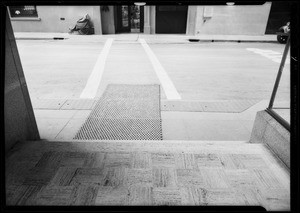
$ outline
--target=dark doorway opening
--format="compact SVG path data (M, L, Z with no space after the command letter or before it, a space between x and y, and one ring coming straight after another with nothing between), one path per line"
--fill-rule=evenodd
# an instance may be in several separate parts
M291 4L292 3L288 2L273 1L271 7L267 25L265 34L276 34L276 33L280 27L284 25L288 22L290 21L291 13L290 14L291 8Z
M131 5L124 5L120 6L116 6L115 9L115 17L116 33L131 33L129 32L136 33L141 33L143 32L144 24L144 8L143 6Z
M171 5L173 6L156 6L156 33L178 33L178 34L182 33L186 33L186 29L187 15L188 6L175 6Z

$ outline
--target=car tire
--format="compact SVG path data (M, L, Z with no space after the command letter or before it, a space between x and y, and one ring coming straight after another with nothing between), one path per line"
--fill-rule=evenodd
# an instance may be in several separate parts
M287 40L288 37L286 36L277 35L277 41L281 44L286 44Z

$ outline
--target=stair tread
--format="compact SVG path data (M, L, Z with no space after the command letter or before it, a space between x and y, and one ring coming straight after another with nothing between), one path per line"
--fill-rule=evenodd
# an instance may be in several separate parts
M213 152L220 153L218 152L235 153L245 153L243 154L252 153L261 153L266 151L264 144L253 143L249 143L241 141L133 141L129 140L121 141L86 141L80 140L82 141L29 141L21 142L14 147L24 146L23 150L29 149L33 149L37 151L37 152L48 149L55 150L73 150L73 151L85 149L87 151L99 151L103 150L112 152L115 151L137 151L160 152L164 151L173 152Z

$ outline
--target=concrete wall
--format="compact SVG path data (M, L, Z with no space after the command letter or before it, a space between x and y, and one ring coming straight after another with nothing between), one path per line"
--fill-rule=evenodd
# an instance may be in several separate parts
M271 2L267 2L263 5L255 5L217 6L197 6L195 13L195 6L190 6L188 12L187 34L191 35L204 34L227 35L264 35L265 33L271 6Z
M95 34L102 34L102 33L100 7L101 6L37 6L38 19L29 19L31 18L23 19L18 18L16 19L12 18L12 25L15 32L53 32L66 33L69 31L69 27L75 25L77 20L86 14L89 15L94 26ZM65 20L61 20L60 18L65 18Z
M110 11L101 11L101 16L102 32L104 34L115 34L115 30L114 15L114 6L108 6L109 10Z
M39 140L39 135L31 103L29 96L23 71L17 48L15 40L9 18L8 13L6 15L5 44L5 81L4 108L5 142L5 151L8 151L15 143L19 141L30 140Z
M264 143L276 154L278 158L282 160L289 169L290 167L290 132L287 130L268 113L265 111L258 111L255 120L251 134L250 143Z

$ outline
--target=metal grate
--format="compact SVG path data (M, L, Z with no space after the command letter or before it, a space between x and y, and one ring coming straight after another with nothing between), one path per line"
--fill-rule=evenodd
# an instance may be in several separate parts
M161 110L164 111L174 111L195 112L220 112L235 113L239 113L244 111L251 107L255 104L256 104L261 100L243 100L221 101L213 101L209 102L205 101L175 101L163 100L161 103Z
M32 103L34 109L61 109L61 108L65 103L68 100L64 99L31 99Z
M108 86L101 98L98 101L86 121L74 137L74 139L89 140L162 140L162 130L160 108L160 89L159 85L108 85Z
M61 108L63 110L75 110L73 109L80 110L90 110L94 107L96 100L88 99L68 99Z

